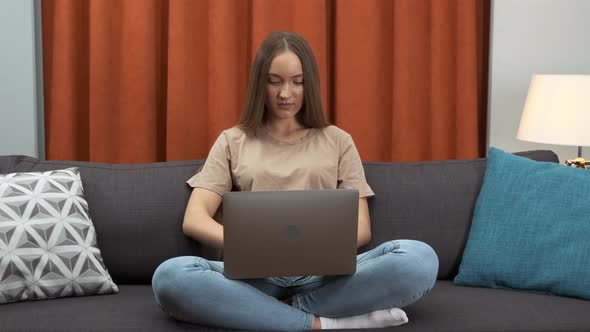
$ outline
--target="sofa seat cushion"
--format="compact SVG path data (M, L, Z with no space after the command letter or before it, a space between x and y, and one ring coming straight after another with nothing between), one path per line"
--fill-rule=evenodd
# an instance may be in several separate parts
M438 281L434 289L420 300L405 309L409 318L410 322L396 330L400 332L415 331L476 331L480 332L503 331L562 331L590 331L590 301L572 298L521 291L511 290L456 286L450 281Z
M397 331L401 332L416 331L487 331L588 331L590 327L590 302L578 299L508 290L454 286L451 281L438 281L434 289L417 303L405 308L410 320L408 324L386 329L379 329L374 331ZM150 285L119 285L119 294L72 298L65 298L48 301L34 301L0 305L0 331L7 332L28 330L35 331L174 331L220 331L216 329L181 323L170 318L157 306Z
M119 294L63 298L47 301L34 301L22 302L0 305L0 331L5 332L28 331L114 331L202 331L214 331L210 329L178 322L172 319L158 307L150 285L119 285Z

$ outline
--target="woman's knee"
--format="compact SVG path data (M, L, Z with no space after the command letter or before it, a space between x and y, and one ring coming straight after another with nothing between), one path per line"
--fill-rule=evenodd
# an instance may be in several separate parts
M177 289L183 284L182 280L186 278L187 274L191 273L192 274L191 278L194 278L194 271L201 271L210 270L210 267L206 260L202 258L193 256L182 256L169 259L160 264L155 271L152 278L152 288L157 298L159 298L163 295L165 296Z
M386 245L394 249L388 252L384 269L389 272L390 278L386 283L389 287L386 286L382 287L385 296L393 301L387 305L402 307L410 304L418 300L433 288L437 279L438 269L438 258L432 247L423 242L412 240L395 240Z
M380 254L383 255L389 253L394 252L400 249L400 240L391 240L382 243L375 248L376 249L380 250Z
M439 263L437 255L432 247L424 242L413 240L392 240L382 244L383 254L391 253L400 255L404 257L403 272L408 278L417 282L417 287L423 287L432 288L437 278ZM391 264L398 264L398 259L392 259Z
M436 281L438 273L439 263L438 256L432 247L424 242L413 240L400 240L400 250L404 251L409 257L412 262L413 262L412 267L415 277L419 280L423 280L429 289L433 287Z

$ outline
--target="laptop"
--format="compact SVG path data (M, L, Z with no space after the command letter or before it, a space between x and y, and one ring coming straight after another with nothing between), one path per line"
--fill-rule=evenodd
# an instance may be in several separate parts
M279 191L237 192L224 192L222 205L223 213L224 239L224 272L226 277L233 279L295 276L316 275L348 275L355 272L356 266L359 192L351 189L336 189L332 190L301 190Z

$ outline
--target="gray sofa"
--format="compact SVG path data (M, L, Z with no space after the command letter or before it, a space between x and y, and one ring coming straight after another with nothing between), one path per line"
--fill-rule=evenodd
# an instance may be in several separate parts
M80 169L85 193L98 237L98 244L109 272L120 289L119 294L24 302L0 305L0 331L177 331L216 330L212 328L181 323L169 318L156 304L150 285L152 275L157 266L168 258L184 255L210 255L210 251L184 236L181 230L183 214L191 190L184 182L203 164L202 160L126 165L65 161L44 161L24 156L1 156L0 161L0 174L15 172L40 171L76 166ZM407 238L424 241L434 248L440 259L439 279L434 289L422 299L405 309L410 319L408 324L387 330L405 331L590 331L590 301L520 291L453 286L452 279L457 273L469 231L473 209L481 184L485 168L485 159L411 163L364 163L367 179L377 196L369 201L373 237L371 243L359 250L365 251L387 240ZM518 153L535 160L557 162L557 156L548 150Z

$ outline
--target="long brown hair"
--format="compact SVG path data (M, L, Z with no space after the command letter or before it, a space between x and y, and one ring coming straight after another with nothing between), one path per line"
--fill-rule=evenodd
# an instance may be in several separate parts
M245 102L238 126L248 134L253 134L262 126L266 109L266 86L271 63L274 57L286 50L294 52L301 61L303 70L304 98L302 107L296 116L299 123L308 128L323 128L330 124L325 120L321 101L319 75L316 60L308 43L298 34L291 32L272 32L267 36L258 49L251 68Z

